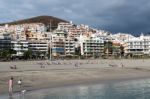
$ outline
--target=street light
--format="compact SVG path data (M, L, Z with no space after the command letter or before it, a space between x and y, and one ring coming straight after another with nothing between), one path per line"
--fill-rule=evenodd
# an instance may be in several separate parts
M50 39L50 62L52 59L52 35L51 30L52 32L52 28L51 19L50 21L50 28L49 26L50 30L50 34L51 32Z
M107 47L107 51L106 49L107 55L107 57L108 59L109 51L108 45L109 41L108 40L106 41Z
M49 47L50 51L50 62L52 59L52 34L50 37L50 49Z

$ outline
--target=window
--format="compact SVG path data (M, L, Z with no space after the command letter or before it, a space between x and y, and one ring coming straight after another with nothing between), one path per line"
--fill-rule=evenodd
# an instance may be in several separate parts
M133 45L132 41L131 43L130 41L130 45Z

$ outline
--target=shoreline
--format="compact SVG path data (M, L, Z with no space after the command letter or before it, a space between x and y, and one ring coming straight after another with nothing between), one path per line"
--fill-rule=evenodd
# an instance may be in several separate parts
M28 93L36 91L47 90L62 88L72 88L73 86L73 88L77 86L82 86L95 85L102 84L117 83L129 81L133 81L140 80L150 79L150 76L147 77L141 77L133 78L119 79L109 79L100 81L100 80L91 81L87 80L90 81L88 83L84 81L85 82L77 83L66 84L62 85L64 84L59 84L55 86L52 87L52 86L45 87L32 89L28 90L25 91ZM3 95L9 95L5 93L2 94L0 94L0 96ZM18 92L20 91L16 91L16 92L13 93L15 94L20 93ZM110 81L109 83L107 82Z
M65 79L57 81L51 82L53 81L47 80L49 82L45 83L46 80L41 79L40 77L40 79L44 81L37 82L39 81L35 82L38 83L39 84L32 84L30 83L30 86L27 86L29 83L27 85L27 82L32 80L31 77L30 77L24 81L24 85L22 89L22 90L26 90L30 92L31 91L47 89L56 88L65 87L81 85L97 84L112 83L120 82L124 81L135 80L146 79L150 79L150 73L147 73L150 71L145 72L144 70L144 72L140 70L126 69L122 70L125 71L125 70L127 71L131 71L127 73L129 74L125 74L121 75L119 74L123 71L119 69L117 69L118 72L119 70L119 73L114 75L108 75L104 74L104 71L111 72L109 71L114 71L114 68L112 69L105 68L101 69L103 75L102 75L98 77L79 77L83 75L79 74L80 76L75 79L75 78L67 80L66 82ZM2 90L4 91L0 91L0 95L6 94L8 93L7 90ZM19 92L19 89L15 86L16 87L14 93ZM137 75L133 75L135 74L130 72L140 73ZM57 71L53 71L55 72L59 72L62 70L55 70ZM46 72L46 71L40 71L40 74L42 72ZM4 88L5 89L7 89L6 85ZM90 74L93 76L96 76L92 74ZM32 83L36 81L34 81L33 79ZM35 76L35 79L37 76L39 75ZM91 71L90 69L88 72ZM38 72L39 72L39 71L35 71ZM47 71L47 73L48 72L50 71ZM115 70L116 72L116 68Z
M64 87L80 85L97 84L108 83L132 80L146 79L150 79L150 64L149 66L150 61L146 59L144 63L143 60L137 60L133 61L129 60L121 60L123 61L115 60L99 60L98 59L99 63L97 62L93 64L83 64L78 67L76 67L72 64L58 65L45 65L44 64L45 68L40 68L40 64L39 66L35 61L21 62L14 62L17 66L18 70L12 70L9 68L10 64L12 65L12 63L8 62L9 63L1 63L0 66L0 89L4 89L0 91L0 95L6 94L7 96L8 92L8 85L7 81L9 80L10 76L13 76L15 81L14 92L18 92L20 90L24 90L31 91L46 89ZM17 84L17 80L21 78L23 84L21 89L19 89L19 87ZM115 67L112 67L108 66L109 62L114 63L114 62L119 66ZM124 63L125 67L124 68L120 67L119 63ZM94 60L90 60L90 62L96 61ZM69 63L71 61L65 61ZM76 63L76 59L74 62ZM82 60L79 61L82 62ZM88 60L83 61L84 62Z
M44 90L48 90L53 89L51 90L61 88L65 88L69 87L70 88L78 86L82 86L95 85L102 84L117 83L129 81L133 81L140 80L150 79L150 76L147 77L141 77L133 78L119 79L110 79L99 81L101 80L90 81L87 83L88 82L76 83L66 84L62 85L64 84L59 84L55 86L51 87L53 86L35 88L32 89L32 88L28 90L26 90L27 93L37 91ZM5 92L1 93L0 92L0 97L2 96L6 96L9 94ZM16 94L20 92L21 91L14 91L14 94ZM109 83L107 82L110 81Z

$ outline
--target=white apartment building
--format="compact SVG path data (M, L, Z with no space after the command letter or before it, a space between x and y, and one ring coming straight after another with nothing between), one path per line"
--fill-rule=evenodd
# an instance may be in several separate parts
M16 52L17 53L13 56L23 56L24 52L27 51L28 51L28 42L26 41L19 41L15 40L17 41L11 41L11 49L15 50Z
M111 34L109 37L112 42L117 42L123 45L126 41L130 39L135 38L135 37L130 34L126 33L119 33L115 34Z
M30 24L26 23L25 24L13 25L9 25L1 26L0 28L0 32L8 32L12 33L12 36L13 40L18 40L16 39L25 40L28 38L29 39L36 39L41 37L42 39L43 37L44 34L43 34L46 30L46 28L44 24L42 23L28 23Z
M79 42L80 40L81 54L81 55L89 57L87 56L95 56L93 57L97 56L101 56L103 52L104 46L104 40L103 40L99 38L94 35L93 35L90 37L83 36L81 35L79 39L80 39Z
M0 33L0 39L11 39L11 33L7 32L2 32L4 33Z
M110 32L102 30L97 30L95 34L95 36L105 41L109 40L110 39L109 36L111 35Z
M32 24L28 24L30 25L28 26L29 25L25 26L26 31L32 32L35 33L40 33L45 32L46 29L44 24L40 23L36 23Z
M70 22L66 23L68 22L62 22L58 23L58 28L56 29L61 30L63 30L68 31L70 27L71 28L73 25L73 23L72 22L68 23Z
M52 55L55 56L65 55L65 41L67 34L67 32L60 30L56 30L55 32L54 30L54 34L53 32L51 39L52 37L51 42Z
M70 38L66 38L65 41L65 55L67 56L71 56L69 55L73 56L75 53L75 40Z
M24 24L15 25L11 25L7 28L14 29L14 31L19 33L20 31L20 33L23 32L31 32L35 33L39 32L42 33L40 32L45 32L46 28L44 24L42 23L28 23L30 24L26 23Z
M150 54L150 36L146 36L142 35L140 37L136 37L128 40L127 39L125 49L125 53L140 54Z
M50 41L51 41L53 33L54 32L45 32L45 40Z
M87 25L81 24L82 25L77 25L77 29L83 29L89 31L90 29L91 28Z
M73 27L69 29L68 33L68 37L72 38L76 38L80 37L81 34L89 37L94 33L88 29L83 28L79 28Z
M34 52L43 52L47 53L48 51L49 45L48 47L48 42L46 41L39 40L41 41L37 40L32 40L28 41L29 43L28 42L29 47L28 48Z

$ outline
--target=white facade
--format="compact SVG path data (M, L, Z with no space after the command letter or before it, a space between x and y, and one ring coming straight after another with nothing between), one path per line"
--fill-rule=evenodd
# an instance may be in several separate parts
M2 32L4 33L0 33L0 39L11 39L11 34L7 32Z
M117 42L123 45L124 43L130 39L136 38L130 34L124 33L118 33L116 34L112 34L108 37L110 37L112 42Z
M104 40L101 39L97 37L94 36L96 35L92 35L92 37L88 37L84 36L81 35L79 39L80 39L79 42L80 40L81 54L81 55L88 56L96 56L94 55L100 56L103 52L104 44Z
M150 54L150 36L145 36L141 35L140 37L136 37L128 40L129 41L126 41L125 51L127 51L125 53L142 54Z
M29 41L29 49L33 51L34 52L48 52L48 42L46 41L39 41L35 40L33 41Z
M51 47L53 56L55 56L64 55L65 53L65 41L67 33L61 30L57 30L53 32L55 33L52 34Z
M68 55L74 55L75 53L75 43L74 39L66 38L65 43L65 53L66 57Z
M95 36L105 41L109 39L110 32L102 30L97 30L95 34Z
M23 53L26 51L28 51L28 42L26 41L11 41L11 49L15 50L16 52L17 53L13 56L23 56Z
M72 22L69 23L65 22L61 22L59 23L58 24L58 28L56 29L60 30L64 30L68 31L70 27L71 28L73 26Z

